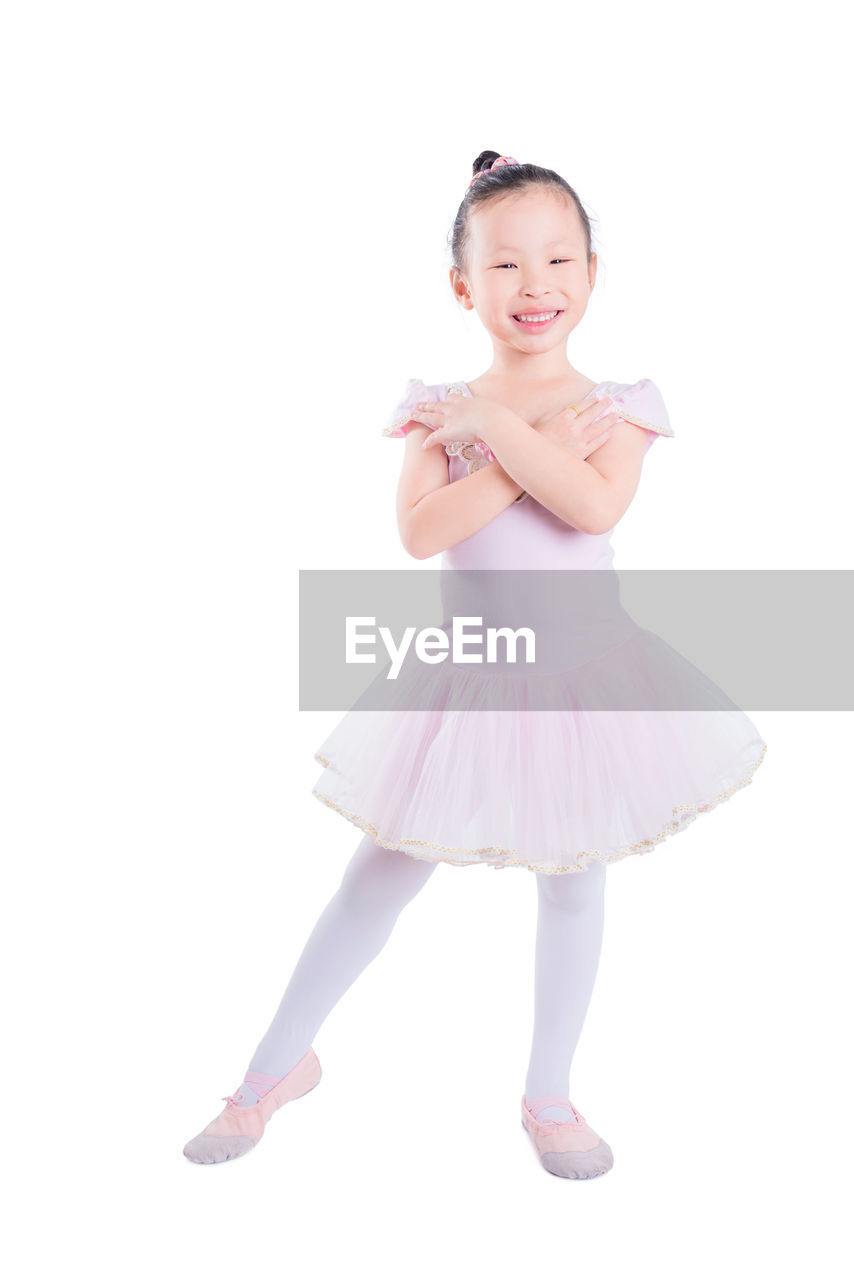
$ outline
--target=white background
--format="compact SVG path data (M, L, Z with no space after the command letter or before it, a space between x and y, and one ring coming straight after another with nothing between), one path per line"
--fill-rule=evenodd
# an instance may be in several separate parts
M13 1180L4 1248L15 1275L147 1276L534 1275L698 1277L848 1273L841 1213L850 1201L849 921L851 897L850 714L754 713L769 753L752 785L661 847L610 867L602 965L573 1071L572 1098L616 1153L607 1177L576 1184L543 1171L518 1119L531 1031L536 885L530 872L441 866L316 1038L322 1086L275 1117L260 1147L234 1164L195 1167L180 1152L239 1083L315 920L336 887L361 834L313 797L316 748L339 716L298 712L297 570L413 566L396 537L394 493L403 445L379 434L408 380L474 379L490 361L487 335L450 297L446 237L478 152L488 148L557 169L577 189L593 220L600 279L567 354L588 378L657 382L676 434L651 450L636 500L614 535L618 568L849 568L851 231L847 151L850 57L837 5L722 3L702 10L675 4L306 6L248 3L44 4L7 4L1 29L2 199L3 899L5 1153Z

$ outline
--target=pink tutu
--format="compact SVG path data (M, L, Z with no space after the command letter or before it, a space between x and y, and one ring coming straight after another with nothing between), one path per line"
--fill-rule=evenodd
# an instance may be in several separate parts
M767 749L749 717L710 679L657 635L638 626L616 606L607 626L576 626L570 636L555 619L545 628L547 661L533 673L444 664L403 668L385 710L350 710L314 754L324 769L312 794L380 844L417 858L459 865L515 866L546 873L582 872L591 861L611 862L648 851L749 784ZM571 527L527 495L472 536L443 554L443 565L456 569L610 568L610 534L589 535ZM657 389L647 380L628 388L610 382L599 387L623 398L627 418L654 435L672 435ZM469 393L465 383L429 387L413 379L385 434L401 434L416 400ZM481 454L446 446L452 482L485 462ZM680 710L664 709L675 691ZM640 694L644 709L627 710Z

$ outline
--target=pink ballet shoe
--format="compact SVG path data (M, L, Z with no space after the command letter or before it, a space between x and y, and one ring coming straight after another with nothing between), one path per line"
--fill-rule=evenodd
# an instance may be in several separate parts
M554 1175L572 1179L585 1179L594 1177L608 1171L613 1166L613 1154L608 1144L593 1131L568 1098L553 1096L540 1097L529 1102L522 1096L522 1122L531 1137L544 1168ZM535 1115L550 1105L571 1110L575 1120L538 1122Z
M253 1148L260 1139L272 1114L287 1102L304 1095L318 1084L322 1074L320 1063L311 1047L295 1066L262 1098L254 1105L240 1107L235 1097L230 1095L225 1098L227 1104L220 1114L183 1147L183 1154L193 1162L207 1164L237 1158Z

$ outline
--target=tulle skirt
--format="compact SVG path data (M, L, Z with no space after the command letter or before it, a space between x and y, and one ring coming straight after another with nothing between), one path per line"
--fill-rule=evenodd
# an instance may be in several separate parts
M447 665L404 669L383 710L349 710L314 755L324 769L312 794L380 844L420 859L463 866L485 863L495 868L518 867L555 874L583 871L591 861L609 862L647 852L749 784L767 749L750 718L707 676L654 633L624 621L613 633L605 650L562 671L554 660L534 674ZM641 709L629 709L640 694Z

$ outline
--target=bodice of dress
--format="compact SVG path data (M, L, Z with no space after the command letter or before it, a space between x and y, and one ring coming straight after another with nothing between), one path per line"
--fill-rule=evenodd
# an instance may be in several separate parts
M607 569L614 565L610 531L593 536L568 524L525 492L479 531L442 552L441 567L453 569ZM647 378L633 384L603 381L594 388L595 394L612 396L622 419L647 431L647 452L658 435L674 436L659 389ZM414 423L408 416L420 400L443 400L454 394L473 396L465 381L428 385L417 379L410 379L403 397L382 432L383 436L403 437ZM494 456L483 442L446 442L445 449L452 483L489 464ZM600 417L611 410L605 406Z

